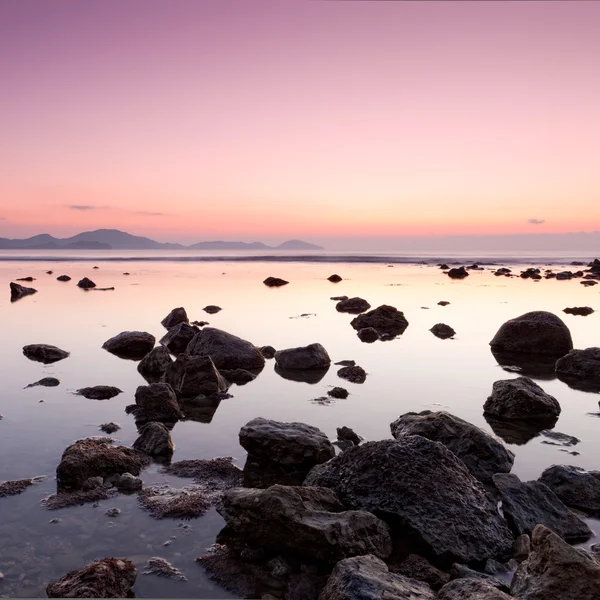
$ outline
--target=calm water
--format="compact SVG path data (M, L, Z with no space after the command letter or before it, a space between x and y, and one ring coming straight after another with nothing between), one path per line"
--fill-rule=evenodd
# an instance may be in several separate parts
M367 381L359 386L338 379L335 366L316 385L286 380L275 374L271 360L254 383L229 389L234 397L221 402L210 423L180 421L171 432L176 449L173 460L233 456L241 467L246 455L238 443L239 428L256 416L288 421L303 421L319 427L334 440L336 427L347 424L368 440L390 438L389 423L407 411L445 409L489 431L481 410L495 380L516 376L500 368L487 344L503 321L534 309L558 313L570 327L576 348L600 345L600 312L584 318L561 313L564 307L585 305L600 310L600 286L585 288L576 281L497 279L489 271L473 272L465 281L452 281L433 266L344 263L334 265L308 262L152 262L147 255L145 262L110 262L97 259L98 271L87 261L0 261L0 279L6 287L0 298L2 392L0 402L0 481L45 475L47 479L18 496L0 499L0 596L43 597L46 583L93 560L112 555L131 558L141 569L134 589L138 597L234 598L208 580L194 560L210 546L224 522L214 510L191 522L192 531L184 534L177 520L155 521L139 508L134 497L122 495L99 504L48 512L39 507L40 500L55 491L54 471L66 446L80 438L99 434L98 425L113 420L124 427L113 436L128 445L137 438L133 418L123 412L138 386L145 384L132 361L120 360L101 349L103 341L124 330L146 330L160 338L165 332L159 322L174 306L185 306L191 320L202 320L261 345L283 348L321 342L334 360L353 359L368 371ZM536 438L523 446L509 446L517 454L513 471L523 479L537 478L548 465L562 463L597 469L600 446L600 418L587 414L598 411L599 394L574 390L554 378L538 382L560 401L563 410L555 430L581 438L578 456L570 456ZM362 345L349 323L353 316L337 313L329 296L344 295L365 297L373 307L386 303L403 310L410 324L405 333L394 341ZM68 359L48 366L26 360L20 349L28 343L50 343L72 352ZM162 556L183 571L189 582L176 582L141 574L147 559ZM102 403L73 395L74 389L100 384L115 385L126 393ZM7 282L23 276L34 276L38 294L10 304ZM311 402L336 384L350 389L350 398L325 406ZM144 484L166 481L179 488L191 480L166 477L156 465L143 472ZM437 322L446 322L458 332L454 340L439 340L427 330ZM82 276L89 276L101 287L116 286L111 292L85 292L74 285ZM23 388L46 375L61 379L59 388ZM268 289L261 281L270 275L286 278L291 284L279 289ZM201 308L215 303L224 309L216 315L206 315ZM345 280L334 285L324 279L337 271ZM116 506L123 512L114 519L105 516L106 509ZM63 284L54 279L64 272L74 280ZM592 529L600 534L600 522L589 520ZM439 300L449 300L450 306L437 306Z

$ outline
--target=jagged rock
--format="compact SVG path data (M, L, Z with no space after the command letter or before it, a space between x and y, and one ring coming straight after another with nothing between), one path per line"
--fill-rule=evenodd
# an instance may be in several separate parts
M216 509L226 521L226 529L218 536L227 540L228 545L257 548L270 554L289 554L302 557L306 560L332 564L345 557L371 553L381 557L387 557L393 548L387 525L372 514L364 511L347 511L330 489L275 485L265 490L236 488L226 491Z
M514 531L515 535L530 534L537 524L542 524L550 528L568 541L576 542L587 540L592 534L587 524L566 507L553 491L539 481L521 482L515 474L496 474L492 479L502 498L502 510L510 528Z
M266 278L263 282L266 286L271 287L278 287L283 286L288 284L289 282L280 278L272 277L271 276Z
M157 382L162 378L173 361L167 348L163 346L157 346L150 351L140 362L137 367L138 372L148 381L151 383Z
M390 571L427 584L434 590L438 590L445 584L449 582L450 578L449 574L439 570L423 557L416 554L411 554L399 563L388 564Z
M121 426L113 422L109 422L111 423L107 423L100 425L100 429L104 432L108 434L111 434L121 429Z
M406 436L399 439L364 443L342 453L324 465L315 468L307 477L304 484L332 488L348 508L370 511L388 522L394 531L395 537L402 539L407 551L433 557L439 562L474 562L496 557L509 557L512 551L513 538L504 519L498 514L495 503L458 458L443 445L420 436Z
M263 346L259 348L259 350L265 359L269 359L274 358L274 357L276 353L276 349L271 346L267 345L268 346Z
M349 396L349 392L344 388L340 387L335 387L327 391L327 393L330 397L338 399L345 399Z
M596 383L600 382L600 347L590 347L590 348L579 350L572 350L567 354L556 361L556 372L558 376L567 379L582 380Z
M587 316L595 312L591 307L568 307L562 310L567 314L582 316Z
M371 327L367 327L358 330L357 334L359 338L362 342L369 343L376 342L379 338L379 334L375 328Z
M173 579L180 581L187 581L187 579L180 570L175 567L165 559L158 557L153 557L148 560L146 568L142 573L146 575L153 575Z
M219 373L210 357L206 356L195 356L184 353L178 355L175 361L169 365L165 374L165 381L185 397L193 397L199 395L206 395L217 394L226 392L229 386L224 377Z
M369 554L369 555L348 558L338 562L320 595L318 600L435 600L435 594L427 584L411 579L399 574L390 573L386 564L378 558Z
M50 364L59 361L68 357L70 353L52 345L42 344L31 344L23 347L23 354L31 360L46 364Z
M82 569L70 571L57 582L49 584L46 588L47 597L66 598L128 598L133 596L131 589L135 582L137 575L137 570L133 563L127 559L105 558L91 563Z
M354 445L359 445L363 439L350 428L345 426L337 428L337 437L338 441L347 441Z
M439 591L438 600L511 600L512 597L497 588L490 583L481 579L465 578L460 579L456 579L448 583Z
M532 537L532 551L528 559L521 564L514 575L511 586L511 595L520 600L597 600L600 596L600 564L590 556L572 547L544 525L536 525Z
M359 314L364 312L368 310L371 306L367 301L359 297L355 297L351 298L346 298L339 301L336 305L336 310L339 312L343 312L353 314Z
M395 336L400 335L405 331L409 324L403 313L392 306L386 305L382 305L377 308L356 317L351 321L352 327L357 330L365 328L373 328L381 335Z
M436 337L443 339L447 339L452 337L456 334L455 330L451 327L443 323L438 323L433 326L430 330Z
M419 413L410 412L403 415L390 425L392 436L397 439L407 435L418 435L443 444L460 459L464 462L471 474L484 483L492 483L492 476L496 473L509 473L514 462L514 454L495 438L479 428L445 411L434 412L427 410Z
M63 282L67 282L71 280L71 279L72 278L67 275L62 275L57 277L57 281Z
M172 387L166 383L154 383L147 386L139 386L136 391L135 396L136 405L129 411L134 414L136 422L138 426L151 422L158 422L170 425L174 424L183 417L178 404L176 395Z
M100 476L94 476L96 477L91 477L86 480L83 485L82 488L83 491L87 491L96 489L102 487L104 482L104 478Z
M139 429L139 436L133 444L134 448L143 452L151 456L158 456L171 455L174 450L174 446L172 442L168 428L164 424L157 422L148 422Z
M238 385L243 385L252 381L256 378L255 374L249 371L243 369L239 369L225 370L222 369L220 372L223 377L228 381L232 383L236 383Z
M570 332L567 326L558 316L546 311L534 311L526 313L503 324L490 342L491 349L498 351L548 355L559 357L564 355L574 348Z
M326 279L331 282L337 283L341 281L342 281L342 277L337 274L332 274Z
M116 396L121 393L124 393L120 389L113 386L107 386L101 385L97 386L82 388L77 390L75 394L83 396L88 399L99 400L105 400L110 399Z
M494 275L499 276L505 275L504 276L511 274L511 269L503 267L501 268L499 268L494 271Z
M78 282L77 286L80 288L84 289L88 289L95 288L96 284L91 280L89 278L85 277Z
M469 276L469 274L465 267L461 267L459 268L453 268L449 270L447 274L450 278L455 279L462 279L468 276Z
M168 329L170 330L163 336L159 342L161 345L167 348L169 352L176 355L185 352L188 346L200 329L186 322L182 322Z
M303 370L324 369L329 367L331 360L325 348L320 343L314 343L307 346L288 349L277 351L275 355L275 361L280 368L286 370Z
M27 385L25 389L39 386L46 387L55 387L60 385L60 381L53 377L45 377L35 382Z
M121 358L136 360L141 360L151 351L155 344L155 337L149 333L137 331L124 331L106 341L102 347L109 352Z
M142 480L130 473L127 472L120 475L115 481L115 485L119 491L129 492L133 492L138 491L142 489Z
M353 366L348 366L340 368L337 372L338 377L357 384L362 384L366 379L367 374L363 368L357 365Z
M221 311L221 307L214 305L209 305L203 308L203 310L209 314L215 314Z
M579 510L590 516L600 517L600 471L587 471L581 467L562 465L553 465L545 470L538 480L551 489L566 506Z
M185 308L179 307L174 309L161 321L161 325L166 328L169 329L181 323L189 323L189 321Z
M11 302L16 301L26 296L35 294L37 291L36 289L22 286L18 284L11 282L10 285L11 298Z

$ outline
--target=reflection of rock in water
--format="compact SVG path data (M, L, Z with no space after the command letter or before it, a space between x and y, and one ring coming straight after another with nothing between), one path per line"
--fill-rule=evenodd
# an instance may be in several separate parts
M591 380L579 379L563 375L558 373L557 378L571 388L575 390L592 393L600 393L600 380L596 381Z
M535 420L516 420L506 421L498 419L484 413L483 416L495 434L507 443L519 445L524 445L532 439L540 435L540 431L553 428L559 417L549 417L545 419Z
M302 382L310 384L315 384L320 382L328 371L329 367L322 369L300 370L287 370L283 369L278 365L274 365L275 372L283 378L293 381Z
M556 358L540 355L533 355L524 353L494 352L492 349L492 354L497 362L505 371L512 372L517 372L522 375L545 380L551 380L556 379L555 366Z
M184 420L189 420L204 423L210 423L212 420L216 411L220 404L222 398L213 396L198 396L194 398L185 398L180 403L180 407L184 415Z

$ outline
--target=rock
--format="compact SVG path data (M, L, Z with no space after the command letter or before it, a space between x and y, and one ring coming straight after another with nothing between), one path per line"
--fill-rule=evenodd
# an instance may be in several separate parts
M511 586L511 595L520 600L597 600L600 596L600 565L591 557L570 546L548 528L542 525L536 525L532 537L532 551L528 559L522 563L515 573Z
M184 322L182 322L170 328L167 333L163 336L159 342L160 344L168 349L170 353L176 355L185 352L189 344L200 330L196 327Z
M370 327L374 329L381 335L386 334L390 336L401 335L409 325L403 313L392 306L386 305L382 305L377 308L355 317L351 322L352 327L357 330Z
M229 488L241 486L243 478L243 473L241 469L232 463L232 457L219 457L211 460L196 459L179 461L170 465L166 468L166 472L177 477L188 478L194 478L194 484L203 486L207 492L212 491L222 491Z
M137 331L124 331L108 340L103 344L102 348L115 355L121 358L136 360L140 360L146 356L153 348L155 344L155 337L149 333Z
M252 381L256 378L255 374L249 371L242 369L234 369L230 370L221 370L220 373L228 382L235 383L238 385L243 385Z
M10 496L17 495L25 491L30 486L43 480L45 478L40 476L40 477L18 480L6 481L0 482L0 498Z
M441 306L446 306L450 304L450 302L446 301L439 301L437 304Z
M241 428L239 435L240 444L248 453L244 473L244 486L264 488L277 482L287 485L301 485L305 477L313 466L326 462L335 455L335 450L326 435L317 428L303 423L288 423L256 418Z
M371 343L379 339L379 334L375 328L371 327L366 327L358 330L357 335L361 341L367 343Z
M167 348L161 345L154 348L141 360L137 367L138 372L148 381L151 383L157 382L162 378L173 361Z
M600 347L592 347L582 350L572 350L567 354L556 361L556 372L558 376L567 379L588 381L596 383L600 382Z
M222 310L219 306L213 305L209 305L205 307L204 308L203 310L209 314L215 314Z
M144 455L132 448L121 446L112 446L111 438L87 438L76 442L67 447L63 453L61 461L56 470L58 490L80 490L87 479L98 476L105 477L117 474L127 473L139 474L148 461Z
M545 470L538 480L552 490L565 505L571 508L579 510L593 517L600 517L600 471L587 471L580 467L564 465L553 465Z
M342 281L342 277L337 274L332 274L327 278L329 282L337 283L341 281Z
M276 351L272 346L266 346L260 347L259 350L265 359L270 359L275 357Z
M156 575L162 577L183 581L187 581L187 578L182 574L180 570L176 568L170 563L164 559L159 557L153 557L148 560L146 568L142 573L146 575Z
M593 286L598 284L598 282L594 280L584 280L579 283L587 287Z
M410 554L401 562L397 564L388 564L390 571L427 584L434 590L438 590L445 584L449 582L450 576L432 565L422 556L415 554Z
M167 383L154 383L147 386L139 386L136 391L135 396L136 405L129 411L134 414L137 426L150 422L159 422L164 424L173 425L183 416L180 410L176 395L172 387Z
M349 300L348 299L348 296L344 295L340 295L342 296L338 296L330 297L330 300L336 301L336 302Z
M442 443L464 463L474 477L487 484L492 483L492 476L496 473L509 473L514 462L514 454L495 438L479 428L445 411L434 412L427 410L419 413L410 412L403 415L390 425L392 436L397 439L407 435L419 435L428 439Z
M593 309L589 307L570 307L572 308L567 308L563 309L563 312L574 315L585 316L589 315L593 313L594 313L594 309Z
M124 473L118 477L115 482L115 485L119 491L126 492L134 492L138 491L142 489L142 480L138 477L135 476L130 473Z
M592 534L587 524L566 507L550 488L538 481L521 482L515 474L496 474L493 478L494 483L501 495L503 513L515 535L530 534L537 524L542 524L550 528L569 542L586 541Z
M450 338L454 336L456 332L453 328L443 323L438 323L433 326L430 330L435 336L442 339L446 339Z
M367 555L344 559L337 563L318 600L435 600L435 594L427 584L411 579L399 574L390 573L386 564L375 556L369 554Z
M207 327L198 332L187 348L187 353L193 356L209 356L212 360L217 369L243 369L251 371L260 371L264 366L265 360L259 349L248 341L216 328Z
M449 270L447 274L450 278L455 279L463 279L469 275L468 271L463 267L459 267L461 268L453 268Z
M121 514L121 510L118 508L114 507L109 509L105 512L105 515L111 518L114 518Z
M543 443L553 445L569 447L578 444L581 440L575 437L555 431L549 430L542 430L540 435L555 441L549 441L545 440L541 442Z
M506 581L493 576L489 574L474 570L465 565L455 563L452 567L450 571L452 578L460 578L483 581L502 591L509 592L509 586ZM502 564L492 559L487 559L486 566L491 560L493 564L502 566Z
M362 437L355 433L353 429L345 426L337 428L337 437L338 441L347 441L354 445L359 445L363 439Z
M47 510L59 510L76 506L81 506L87 503L92 503L97 504L99 501L113 498L118 493L116 489L111 487L103 486L87 490L78 490L65 492L64 490L42 499L40 503L41 507Z
M269 276L263 282L266 286L271 287L278 287L286 285L290 282L287 281L279 278Z
M339 312L343 312L353 314L359 314L364 312L368 310L371 306L367 301L361 298L357 297L349 298L339 301L336 305L336 310Z
M96 284L91 280L86 277L82 279L77 283L78 288L87 289L95 288Z
M49 387L55 387L60 385L60 381L53 377L45 377L35 382L27 385L25 389L26 389L38 386Z
M258 548L269 554L290 554L312 562L332 564L345 557L371 553L384 558L391 554L392 544L387 525L372 514L362 511L347 511L330 489L274 485L265 490L236 488L226 491L216 509L226 521L226 529L218 536L227 540L227 544L242 547Z
M98 386L89 387L78 389L76 392L77 395L81 395L88 399L99 400L105 400L110 399L114 397L123 392L118 388L111 386L100 385Z
M330 390L327 391L327 393L330 397L338 399L345 399L348 397L349 393L345 388L339 387L335 387Z
M512 552L513 538L504 519L498 514L495 503L458 458L443 445L420 436L406 436L399 439L364 443L340 454L324 465L315 468L306 478L304 485L324 486L334 489L344 504L352 509L369 511L383 519L392 527L395 539L401 539L408 552L415 552L443 563L484 561L488 558L508 558Z
M169 329L181 323L189 323L189 321L185 308L179 307L174 309L161 321L161 325L166 328Z
M493 585L485 580L469 578L456 579L448 583L439 591L438 600L511 600L512 597L501 591Z
M72 278L67 275L62 275L58 277L57 276L57 280L63 282L67 282L71 280L71 279Z
M517 537L515 541L514 550L514 554L513 558L519 563L527 559L530 553L531 541L529 535L523 534Z
M325 348L320 343L314 343L307 346L288 349L277 351L275 355L275 360L278 366L285 370L302 370L325 369L329 367L331 360Z
M159 422L148 422L139 429L139 436L133 444L134 448L147 454L154 457L159 456L172 455L174 451L174 446L172 442L168 428L163 424Z
M367 374L363 368L357 365L355 366L348 366L340 368L337 372L338 377L350 381L351 383L362 384L366 379Z
M31 360L46 364L50 364L64 359L68 357L70 353L52 345L42 344L31 344L23 347L23 354Z
M508 321L502 325L490 343L493 350L498 351L548 355L559 357L568 353L573 347L570 331L563 321L557 315L544 311L532 311Z
M121 429L121 426L113 422L109 422L111 423L107 423L100 425L100 429L104 432L108 434L111 434Z
M357 363L353 360L343 360L335 363L333 364L340 366L355 366L356 364Z
M229 386L228 382L219 373L210 357L206 356L193 356L186 353L179 355L174 362L169 365L165 374L165 381L169 384L184 397L193 397L199 395L207 395L222 393L226 392Z
M125 559L105 558L91 563L82 569L70 571L57 582L49 584L46 588L47 597L66 598L128 598L133 596L131 589L135 582L137 575L137 569L131 561Z
M205 514L211 506L213 502L203 491L192 488L185 488L179 489L162 486L153 486L142 489L138 496L138 500L141 506L150 513L153 518L160 519L168 518L185 519L197 518Z
M18 284L11 282L10 285L11 298L11 302L16 301L26 296L35 294L37 291L36 289L22 286Z
M96 489L102 487L104 482L104 478L100 476L94 476L96 477L91 477L86 480L83 485L82 488L83 491L87 491Z

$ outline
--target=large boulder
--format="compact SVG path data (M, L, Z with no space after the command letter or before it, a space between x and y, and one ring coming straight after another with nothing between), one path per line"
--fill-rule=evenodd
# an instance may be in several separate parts
M336 305L336 310L339 312L343 312L353 314L359 314L364 312L368 310L371 306L367 301L359 297L355 297L349 298L346 297L345 299L339 301Z
M319 600L435 600L436 596L427 584L409 578L399 574L390 573L386 564L375 556L368 554L366 555L343 559L336 565L324 588L319 596Z
M59 361L68 357L70 353L55 346L44 344L31 344L23 347L23 354L31 360L46 364L50 364Z
M155 344L155 337L149 333L137 331L125 331L111 338L104 343L102 347L109 352L121 358L136 360L141 360L151 351Z
M567 379L589 381L595 383L600 383L600 347L590 347L590 348L579 350L572 350L567 354L557 360L555 368L558 376Z
M437 596L438 600L511 600L512 597L501 591L488 582L480 579L468 578L460 578L447 583L439 592Z
M151 422L158 422L172 426L183 417L178 404L177 397L173 389L169 384L163 383L153 383L147 386L139 386L136 391L135 396L135 404L130 411L134 414L136 422L138 426Z
M259 349L250 342L224 331L210 327L204 327L191 341L187 349L187 353L193 356L205 356L211 358L217 369L243 369L251 371L261 370L264 366L265 360Z
M145 379L151 383L158 382L165 374L169 366L173 361L167 348L163 346L158 346L154 348L138 363L137 370Z
M420 436L404 436L399 439L365 443L347 450L324 465L315 468L305 480L305 484L332 488L348 508L369 511L387 521L408 550L446 563L482 561L495 557L509 557L512 551L513 537L505 521L498 513L495 503L488 495L480 482L471 475L462 461L443 445Z
M538 480L551 489L566 506L579 510L593 517L600 517L600 471L587 471L580 467L564 465L553 465L545 470Z
M496 473L509 473L514 461L514 454L509 450L498 440L481 429L445 411L435 412L427 410L419 413L410 412L403 415L390 425L392 434L396 439L408 435L418 435L443 444L465 463L471 474L484 483L492 483L492 476Z
M151 456L155 457L172 455L174 451L174 446L172 442L168 428L163 423L157 422L148 422L139 429L139 436L135 441L133 445L134 448Z
M403 313L392 306L386 305L382 305L377 308L356 317L351 321L352 327L358 331L364 328L373 328L381 335L397 336L403 333L409 324Z
M197 326L193 326L186 322L182 322L170 328L167 333L163 336L159 342L162 346L166 347L172 354L176 355L186 351L188 346L192 340L200 330Z
M597 600L600 596L600 564L589 555L571 546L545 526L537 525L532 534L532 551L528 559L521 563L512 580L511 595L520 600Z
M362 511L347 511L330 489L275 485L265 490L241 488L234 488L226 491L218 507L218 511L226 521L226 530L219 536L234 546L258 548L270 554L290 554L314 562L334 563L346 557L371 553L384 558L391 554L392 546L388 526L372 514Z
M533 311L522 315L506 322L502 325L490 343L490 345L494 351L514 352L549 355L559 357L565 355L573 348L573 344L570 332L565 323L557 316L552 313L544 311Z
M286 370L303 370L324 369L329 367L331 360L325 348L320 343L314 343L307 346L280 350L275 353L275 361L280 368Z
M37 290L33 288L25 287L21 285L11 282L10 285L11 298L11 302L14 302L26 296L36 294Z
M586 540L593 534L586 523L565 506L552 490L542 483L538 481L521 482L515 474L496 474L492 479L501 496L503 513L510 527L516 535L530 534L537 524L542 524L553 530L567 541L577 542Z
M130 591L136 580L137 570L134 564L127 559L105 558L91 563L82 569L70 571L57 582L48 584L46 591L47 596L51 598L131 598L134 592Z
M222 393L226 392L229 386L225 378L221 376L210 357L206 356L194 356L184 353L178 355L175 361L168 366L164 379L169 384L184 397L189 397Z
M181 323L189 323L189 321L185 308L179 307L174 309L160 322L165 328L169 329Z

